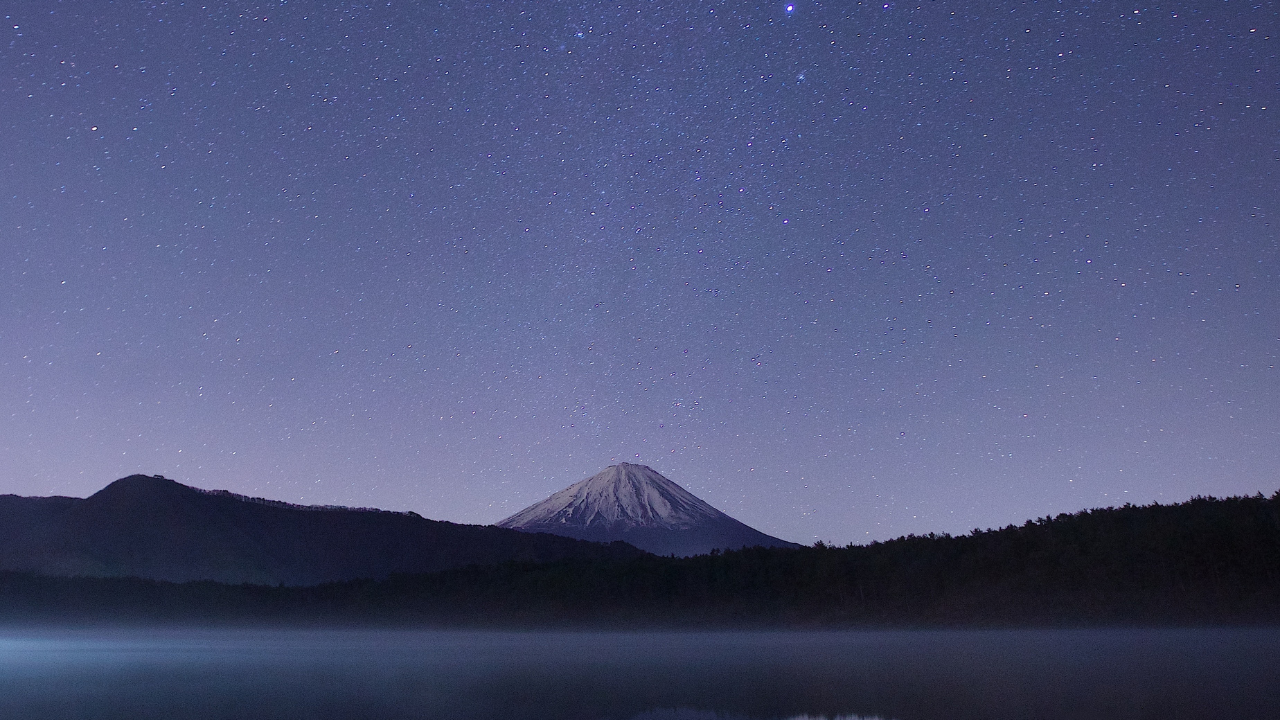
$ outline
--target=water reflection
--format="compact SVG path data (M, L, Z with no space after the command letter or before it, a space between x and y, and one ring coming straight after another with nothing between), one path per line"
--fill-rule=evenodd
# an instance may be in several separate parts
M689 720L759 719L778 720L964 720L970 718L1141 718L1280 717L1280 630L1232 629L1228 630L989 631L804 633L557 633L341 631L33 631L0 633L0 715L11 717L78 718L403 718Z
M718 714L713 712L699 711L684 709L671 709L646 712L636 716L630 720L727 720L728 716ZM852 715L839 715L829 718L822 716L798 715L785 720L888 720L884 718Z

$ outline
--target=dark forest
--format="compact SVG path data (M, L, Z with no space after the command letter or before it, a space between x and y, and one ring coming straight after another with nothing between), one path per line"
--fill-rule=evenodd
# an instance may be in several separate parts
M746 549L685 558L643 556L620 559L569 559L555 562L476 565L440 572L300 587L163 582L130 578L69 578L17 573L0 574L0 619L12 623L380 624L429 626L870 627L1146 625L1191 625L1280 621L1280 494L1269 497L1197 498L1175 505L1127 506L1060 515L961 536L909 536L862 546Z

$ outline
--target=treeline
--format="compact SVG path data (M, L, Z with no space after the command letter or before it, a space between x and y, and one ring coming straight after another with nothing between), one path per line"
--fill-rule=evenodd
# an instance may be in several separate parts
M619 560L572 560L543 564L512 563L300 588L194 583L173 584L131 579L51 578L17 574L0 575L0 617L11 621L352 622L367 623L622 626L860 626L1280 622L1280 491L1272 497L1198 498L1176 505L1128 506L1069 514L957 537L945 535L910 536L863 546L774 549L758 548L687 558L642 557Z

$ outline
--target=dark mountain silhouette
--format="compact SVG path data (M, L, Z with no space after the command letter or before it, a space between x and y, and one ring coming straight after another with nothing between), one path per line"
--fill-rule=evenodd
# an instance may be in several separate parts
M620 559L568 558L557 562L474 565L437 572L305 587L174 583L128 578L65 578L0 571L0 622L164 622L385 623L415 625L634 627L797 627L1179 625L1230 623L1276 626L1280 621L1280 491L1270 497L1198 498L1179 504L1090 510L957 537L930 534L849 547L754 548L682 558L642 555Z
M693 556L717 549L726 550L747 547L794 547L798 545L762 533L721 512L647 466L621 463L560 491L498 523L499 527L597 541L622 541L659 555Z
M68 576L132 576L166 581L213 580L220 582L299 585L367 578L383 578L394 573L426 573L476 564L632 557L642 553L621 543L609 546L544 535L532 535L489 526L475 526L428 520L413 513L329 507L302 506L189 487L161 477L135 475L116 481L89 498L0 496L0 569Z

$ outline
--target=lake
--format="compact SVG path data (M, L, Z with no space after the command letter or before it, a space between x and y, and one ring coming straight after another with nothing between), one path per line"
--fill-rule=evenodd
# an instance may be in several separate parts
M64 630L0 628L0 716L31 718L380 718L699 720L718 718L881 720L941 720L1019 718L1280 718L1280 629L787 632L502 632L493 631L92 629Z

